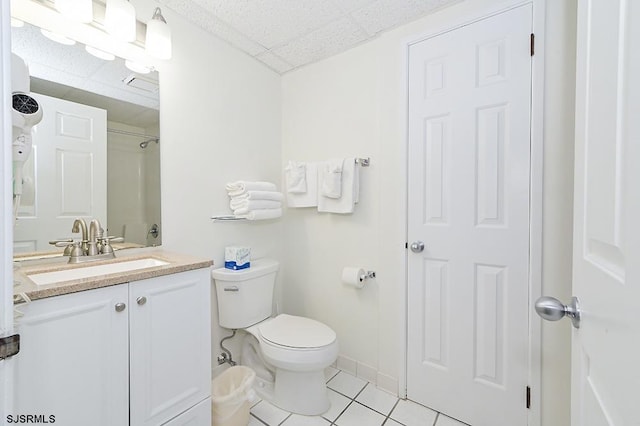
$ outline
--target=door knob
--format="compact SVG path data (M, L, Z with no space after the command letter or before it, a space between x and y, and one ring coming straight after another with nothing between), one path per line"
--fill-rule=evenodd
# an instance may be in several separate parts
M546 320L553 321L557 321L566 316L570 318L574 327L578 329L580 325L581 313L579 307L579 301L577 297L572 297L571 301L569 305L565 305L557 299L552 297L544 296L538 299L535 304L535 309L539 316Z
M137 298L136 301L138 305L143 305L147 302L147 298L145 296L141 296Z
M122 312L126 308L126 304L124 303L117 303L115 306L116 313L117 312Z
M421 241L415 241L410 245L410 249L415 253L419 253L423 251L425 247L424 243Z

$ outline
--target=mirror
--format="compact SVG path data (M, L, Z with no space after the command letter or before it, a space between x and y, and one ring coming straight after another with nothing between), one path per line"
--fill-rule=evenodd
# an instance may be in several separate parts
M81 239L81 235L72 233L72 223L77 216L88 221L97 218L108 236L125 237L123 242L113 244L115 249L161 245L159 122L158 73L140 74L128 69L121 58L108 61L90 55L83 45L64 45L46 38L37 26L26 25L12 28L12 51L24 60L29 68L32 95L43 108L43 120L33 128L33 150L23 166L23 190L14 229L14 257L61 254L63 249L49 244L53 240Z

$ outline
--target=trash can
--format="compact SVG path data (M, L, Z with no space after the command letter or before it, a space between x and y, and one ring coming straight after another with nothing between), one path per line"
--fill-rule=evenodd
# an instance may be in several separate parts
M253 391L252 387L255 377L255 373L252 369L245 366L232 366L217 377L212 380L212 424L215 426L247 426L249 422L250 404L256 397L255 391Z

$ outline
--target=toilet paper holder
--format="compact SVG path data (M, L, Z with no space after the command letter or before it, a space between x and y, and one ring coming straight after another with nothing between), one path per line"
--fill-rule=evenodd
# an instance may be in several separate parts
M372 279L376 277L376 272L374 271L368 271L364 274L360 275L359 280L361 282L365 281L367 279Z

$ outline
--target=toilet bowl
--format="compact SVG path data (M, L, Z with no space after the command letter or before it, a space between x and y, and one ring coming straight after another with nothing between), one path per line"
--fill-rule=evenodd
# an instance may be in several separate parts
M241 363L254 369L257 373L256 391L262 398L287 411L307 415L318 415L327 411L330 406L327 394L324 370L336 360L338 353L338 343L334 331L324 324L308 318L281 314L274 318L270 318L246 329L248 333L243 342Z
M320 415L330 408L324 370L338 358L338 343L335 332L325 324L309 318L284 314L271 317L273 293L278 264L275 260L262 259L251 262L251 268L236 271L220 268L212 271L217 296L219 325L224 328L247 331L242 345L241 364L251 367L256 373L255 390L262 398L287 411L305 415Z

